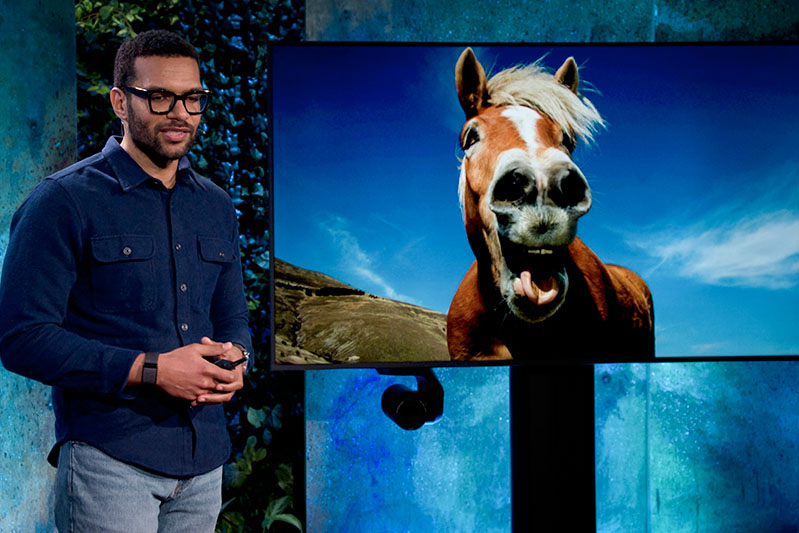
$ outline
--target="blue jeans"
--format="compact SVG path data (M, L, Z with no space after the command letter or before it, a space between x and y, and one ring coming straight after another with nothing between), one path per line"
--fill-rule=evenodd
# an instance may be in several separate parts
M55 489L56 494L55 511L56 525L60 533L182 533L213 533L221 506L222 466L206 474L184 479L170 478L151 473L120 461L85 443L71 441L63 444L60 450Z

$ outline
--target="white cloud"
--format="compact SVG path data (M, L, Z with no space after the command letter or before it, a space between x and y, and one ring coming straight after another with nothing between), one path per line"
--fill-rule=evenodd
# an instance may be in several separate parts
M658 261L650 273L667 271L698 282L718 286L773 289L778 290L799 286L799 175L799 160L792 159L778 162L764 161L761 167L738 176L731 176L727 187L713 187L701 198L686 199L680 210L658 223L651 232L629 236L627 242Z
M363 289L388 298L418 305L417 301L410 297L400 293L378 273L380 268L374 265L378 257L369 254L361 246L356 236L347 229L347 221L342 217L333 216L323 226L333 239L341 254L342 263L345 269L358 278L368 283L372 287L362 287Z
M709 229L705 226L697 226L666 233L660 233L645 239L635 239L630 242L660 261L655 270L673 269L678 275L712 285L775 289L791 288L799 285L799 211L782 211L743 216L738 220L717 225Z

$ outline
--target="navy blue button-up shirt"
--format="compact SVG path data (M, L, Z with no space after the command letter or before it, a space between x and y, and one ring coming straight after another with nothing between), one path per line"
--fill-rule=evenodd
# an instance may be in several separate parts
M0 284L0 356L6 369L53 386L57 444L50 456L52 462L61 443L68 439L86 442L121 460L168 476L191 476L211 471L229 459L230 444L222 405L193 407L153 386L126 387L129 370L139 353L151 351L166 352L209 336L212 340L237 342L252 351L240 264L236 215L229 196L221 189L192 170L186 158L180 160L176 185L170 190L146 174L112 137L101 152L48 177L33 190L14 216Z

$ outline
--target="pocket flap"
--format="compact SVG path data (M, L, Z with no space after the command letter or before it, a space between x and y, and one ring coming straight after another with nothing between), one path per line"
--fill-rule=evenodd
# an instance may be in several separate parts
M234 249L230 242L222 239L211 237L205 237L199 236L198 240L201 259L209 262L222 263L229 263L233 261L234 257Z
M133 261L151 259L154 255L154 241L152 236L148 235L115 235L111 236L95 237L91 238L91 249L93 257L99 262L104 263L108 263L124 261Z

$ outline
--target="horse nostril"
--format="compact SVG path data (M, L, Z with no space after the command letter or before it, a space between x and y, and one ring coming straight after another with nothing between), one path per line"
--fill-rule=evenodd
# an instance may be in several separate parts
M535 196L536 192L533 180L518 170L514 170L505 174L499 179L494 188L493 195L493 203L503 203L514 204L519 202L529 196Z
M584 202L588 196L588 186L583 176L574 169L570 169L568 173L560 179L556 185L549 193L550 200L556 205L560 207L574 207Z

